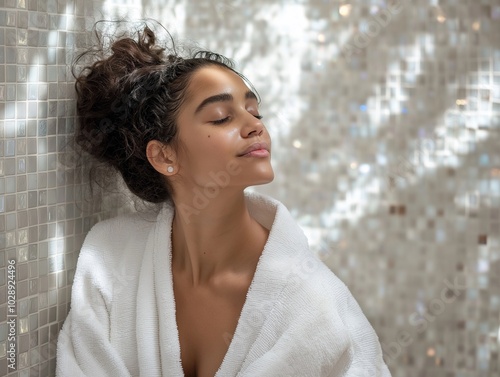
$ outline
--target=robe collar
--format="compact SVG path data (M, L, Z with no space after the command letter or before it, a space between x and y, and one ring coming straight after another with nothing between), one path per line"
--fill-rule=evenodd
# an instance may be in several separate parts
M294 268L303 265L308 247L307 237L286 208L280 201L261 193L244 191L244 195L250 215L263 226L270 230L268 238L260 257L239 318L236 329L224 358L215 377L236 375L241 368L268 315L276 303L287 282L293 274ZM150 332L149 340L158 343L158 355L161 365L150 360L150 368L164 371L162 375L175 376L183 376L180 348L179 334L176 320L173 288L171 235L174 210L172 202L165 202L158 215L156 223L148 240L144 263L153 265L142 267L138 296L143 302L139 302L137 315L138 326L137 331ZM155 296L148 300L143 297L148 292L140 292L147 287L154 287ZM157 315L151 315L141 323L141 313L151 310ZM143 332L141 337L146 336Z

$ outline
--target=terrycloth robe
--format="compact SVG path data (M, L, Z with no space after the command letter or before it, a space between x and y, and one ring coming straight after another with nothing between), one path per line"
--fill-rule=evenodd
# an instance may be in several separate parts
M244 192L247 206L252 217L271 232L261 255L233 336L216 377L309 377L390 377L390 372L384 362L378 337L345 284L319 259L309 249L306 236L282 202L263 194ZM159 212L145 215L136 213L124 215L102 221L93 226L85 238L79 255L72 288L71 309L59 334L57 350L57 377L72 377L183 376L178 329L176 323L172 273L171 232L174 208L172 203L166 201Z

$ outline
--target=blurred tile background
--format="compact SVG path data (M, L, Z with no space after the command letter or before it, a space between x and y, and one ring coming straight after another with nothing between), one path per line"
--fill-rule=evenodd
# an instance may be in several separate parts
M76 48L85 47L89 29L100 19L151 17L159 20L177 37L230 56L262 95L262 114L273 139L273 164L277 178L270 184L251 188L277 198L287 206L309 237L312 250L348 285L381 339L386 360L394 377L491 377L500 376L500 240L500 0L390 0L325 1L321 0L247 1L165 1L1 0L0 19L0 376L54 376L57 335L69 308L71 284L80 247L89 228L98 221L133 208L97 202L89 206L81 201L86 189L85 177L63 162L64 149L75 127L73 82L69 67ZM18 354L16 371L8 371L7 352L8 268L10 260L16 260Z

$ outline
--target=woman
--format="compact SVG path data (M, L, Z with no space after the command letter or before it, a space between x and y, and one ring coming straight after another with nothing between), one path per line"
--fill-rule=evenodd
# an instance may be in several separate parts
M389 376L376 334L347 288L326 266L309 251L306 237L282 203L266 195L244 192L245 187L272 182L274 175L270 158L272 141L261 119L257 94L245 84L244 77L234 71L228 59L210 52L199 52L188 58L182 58L157 46L154 33L146 26L137 39L121 38L112 44L112 54L97 61L76 79L79 125L75 140L85 151L120 172L129 189L146 202L159 203L160 211L142 216L135 213L99 222L87 234L79 256L72 291L71 309L59 335L57 357L57 376L218 376Z

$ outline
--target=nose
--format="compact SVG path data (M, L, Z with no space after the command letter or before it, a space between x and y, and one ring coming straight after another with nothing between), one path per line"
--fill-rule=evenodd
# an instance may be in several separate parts
M262 135L263 131L263 128L260 128L260 130L255 129L251 131L248 135L249 136L253 135L251 134L254 133L255 133L255 136L259 136Z
M243 132L244 136L248 137L252 136L253 133L255 137L256 136L259 136L263 134L265 128L263 124L260 119L255 118L252 114L248 114L248 116L252 118L246 121L245 125L243 128Z

